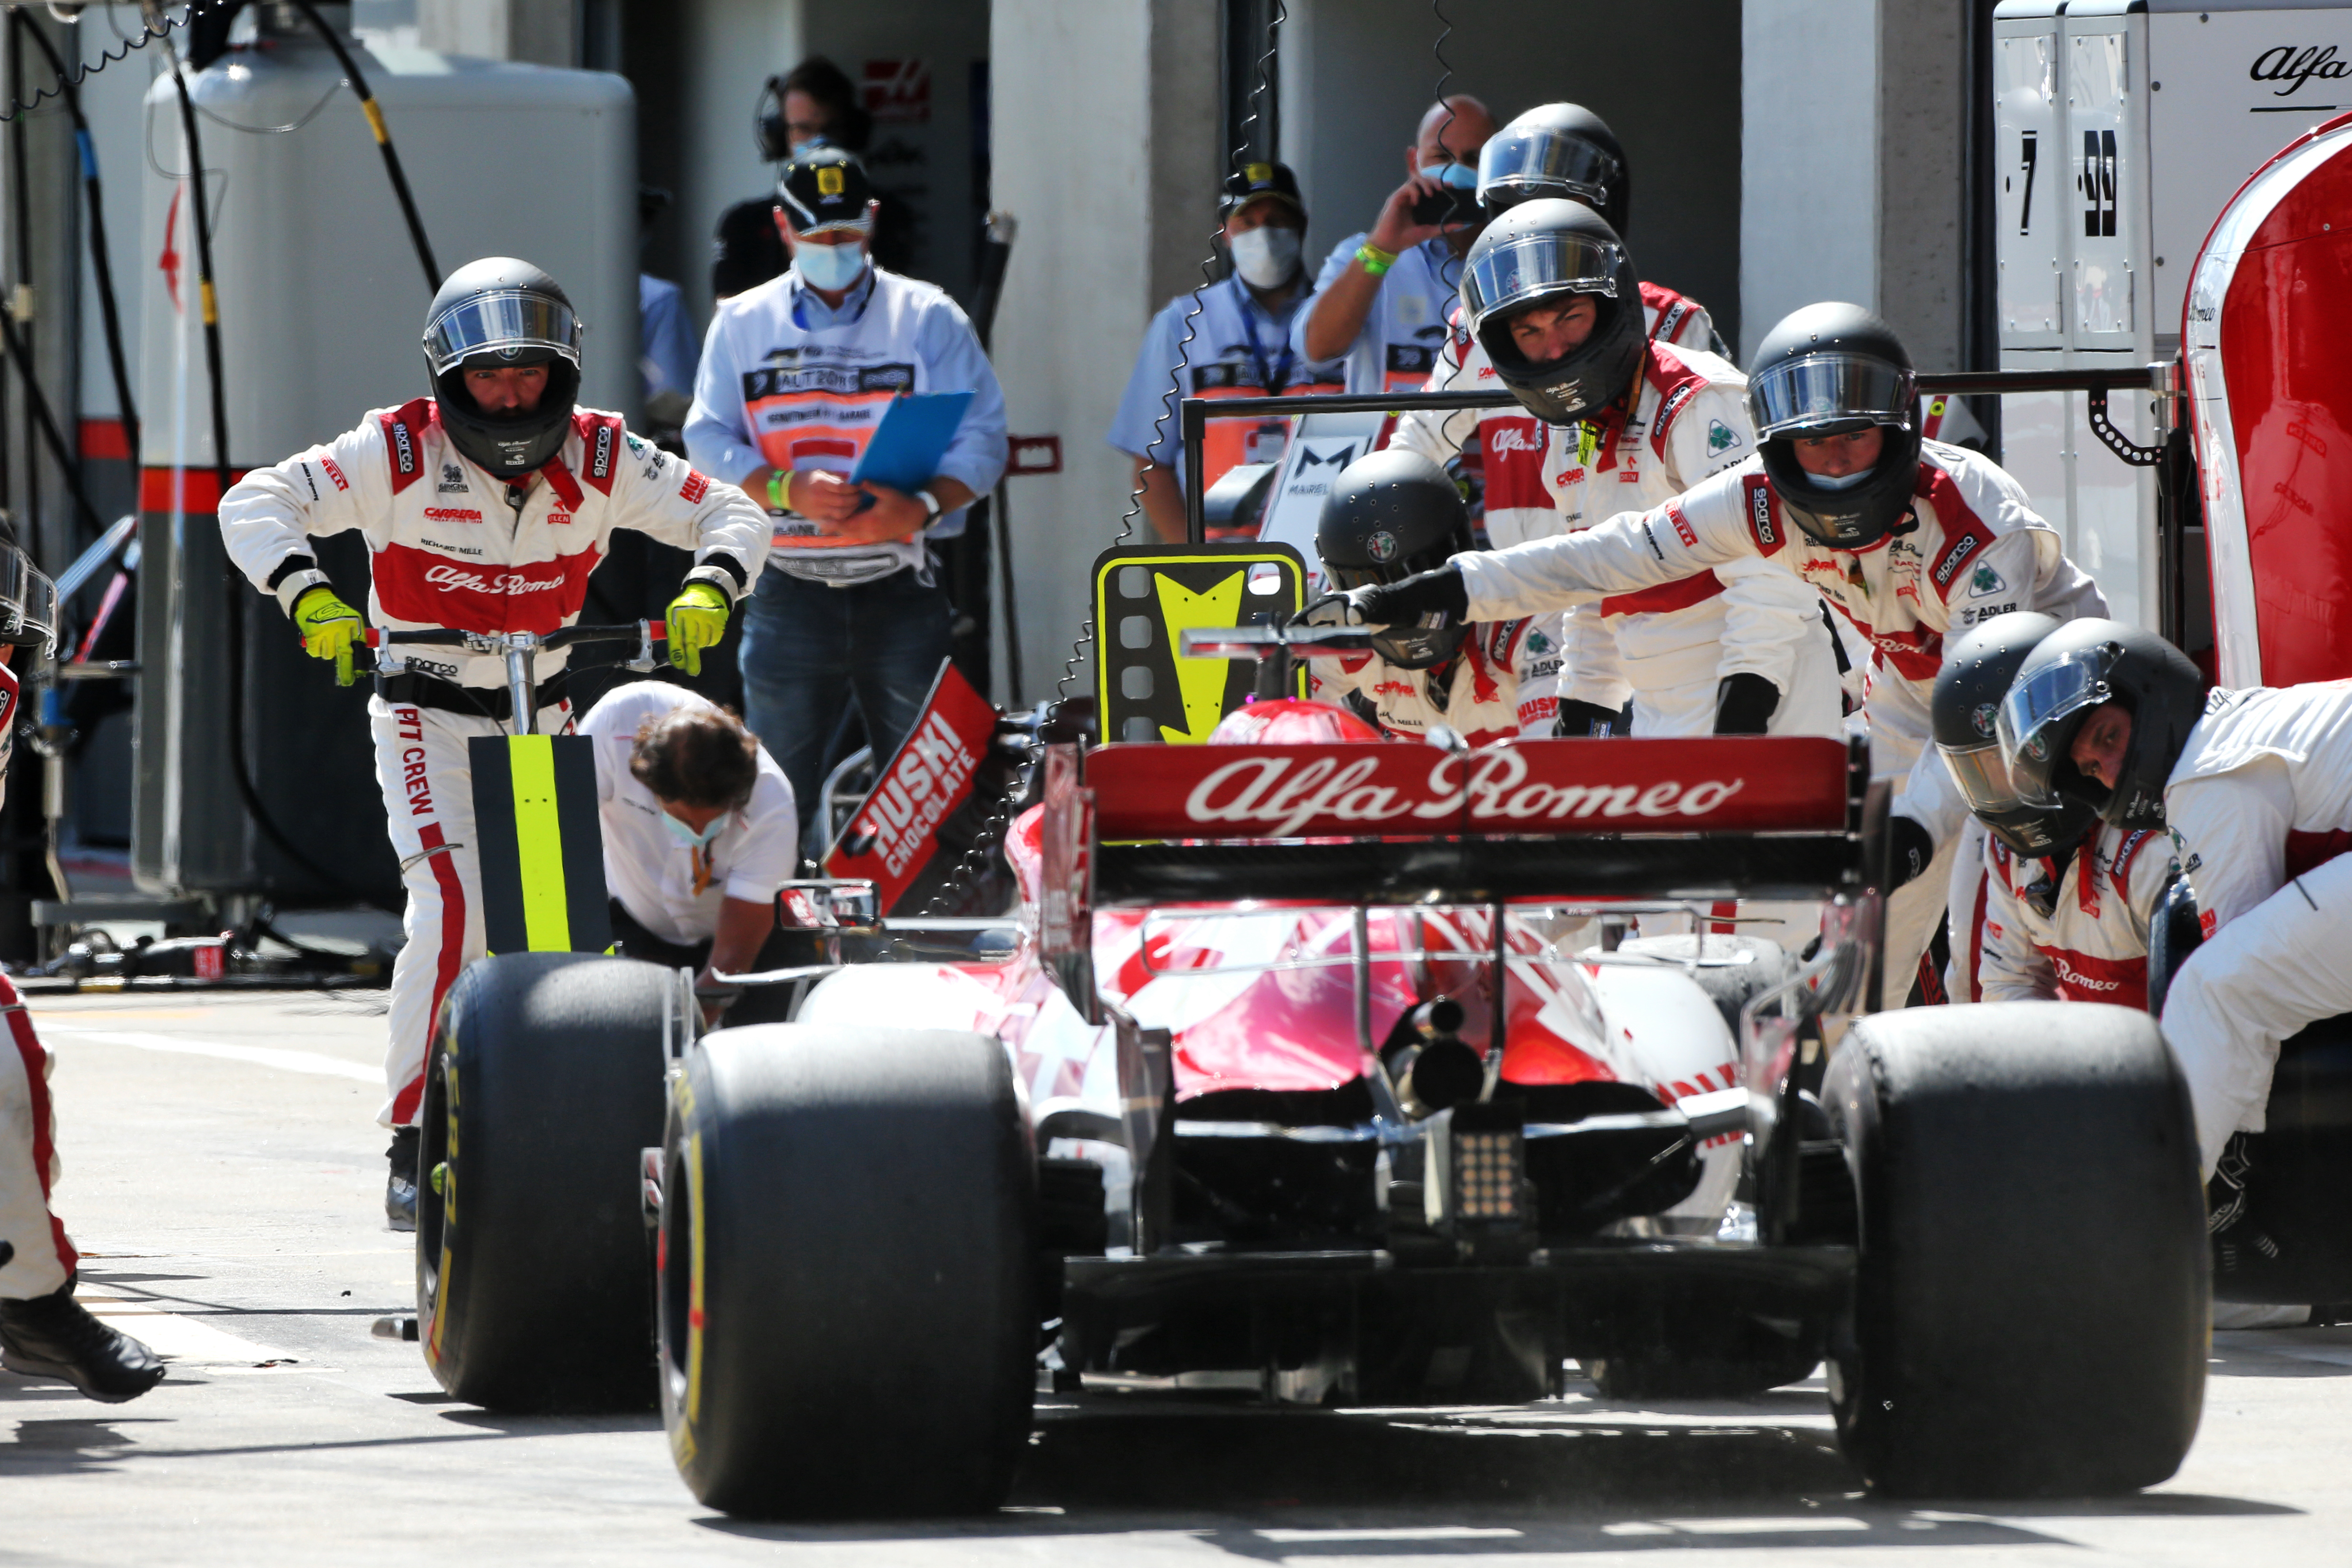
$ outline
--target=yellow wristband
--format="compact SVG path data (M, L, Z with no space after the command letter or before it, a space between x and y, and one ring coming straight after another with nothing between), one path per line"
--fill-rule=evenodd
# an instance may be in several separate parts
M1376 278L1383 276L1391 267L1397 258L1396 254L1381 249L1367 241L1360 245L1355 256L1366 275Z
M768 486L768 498L772 510L789 511L790 475L787 471L777 470L772 472Z

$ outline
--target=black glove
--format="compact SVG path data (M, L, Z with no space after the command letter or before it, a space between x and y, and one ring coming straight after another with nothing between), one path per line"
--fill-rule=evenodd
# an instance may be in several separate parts
M1718 684L1717 712L1713 732L1717 735L1763 735L1781 697L1778 687L1767 678L1753 672L1740 672L1722 679Z
M1374 584L1354 590L1348 596L1360 610L1366 624L1374 626L1413 625L1433 612L1444 618L1432 625L1457 624L1468 620L1466 584L1457 568L1448 565L1388 584Z
M1556 736L1570 738L1607 738L1630 732L1625 713L1622 710L1576 700L1562 700L1559 703L1554 731Z
M1885 891L1889 894L1922 874L1934 856L1935 847L1931 834L1924 825L1906 816L1893 815L1888 818L1888 835L1890 842L1890 873Z

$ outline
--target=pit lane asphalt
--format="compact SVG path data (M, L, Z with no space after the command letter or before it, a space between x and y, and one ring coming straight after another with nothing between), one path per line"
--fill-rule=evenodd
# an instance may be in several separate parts
M413 1346L371 1338L372 1320L414 1307L409 1247L381 1225L383 1134L373 1125L383 1024L379 993L35 998L36 1022L53 1050L65 1173L58 1205L87 1255L82 1295L173 1354L172 1375L146 1398L112 1407L0 1372L0 1563L640 1563L657 1560L1091 1564L1108 1560L1287 1562L1640 1559L1671 1546L1678 1562L1969 1564L1991 1562L2343 1563L2352 1552L2352 1329L2217 1334L2202 1433L2179 1477L2139 1498L2030 1505L1894 1506L1871 1500L1836 1454L1818 1380L1748 1403L1643 1409L1601 1403L1587 1384L1562 1402L1510 1409L1308 1414L1046 1398L1013 1507L992 1518L940 1524L740 1525L697 1505L674 1475L657 1417L516 1418L455 1405L438 1392Z

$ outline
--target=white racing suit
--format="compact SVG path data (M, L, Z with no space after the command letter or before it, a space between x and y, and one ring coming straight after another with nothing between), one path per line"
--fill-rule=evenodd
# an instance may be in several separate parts
M2100 824L2063 859L2020 857L1973 822L1971 837L1982 836L1984 849L1954 907L1969 910L1967 923L1954 928L1952 1000L1957 1001L2063 1000L2104 1002L2144 1010L2147 1004L2148 930L2169 875L2169 848L2161 831L2147 829L2124 830Z
M550 632L578 620L589 578L615 527L630 527L696 553L688 580L711 582L734 599L756 578L766 556L769 519L737 489L713 481L625 430L619 416L584 410L516 510L506 484L468 461L443 434L429 398L372 413L356 429L239 480L218 510L226 551L238 568L289 610L304 588L323 582L306 539L361 529L371 550L370 623L377 627ZM415 702L370 699L369 713L388 826L408 894L404 944L394 964L389 1008L388 1097L378 1120L395 1126L415 1121L431 1029L442 998L463 966L484 952L467 740L508 732L508 725L480 711L505 710L503 658L421 647L383 663L388 673L433 677L414 683ZM569 729L570 705L558 700L541 709L543 733ZM536 673L543 689L566 660L563 651L540 655Z
M1498 552L1458 555L1472 621L1536 614L1679 582L1699 569L1760 561L1810 584L1874 646L1879 664L1866 702L1875 773L1902 778L1892 808L1925 825L1939 850L1934 864L1889 900L1885 940L1886 1005L1899 1005L1946 902L1952 846L1967 813L1940 755L1930 743L1929 701L1948 634L2011 610L2038 610L2063 619L2106 612L2097 586L2065 557L2056 533L2032 511L2020 485L1990 460L1961 448L1924 441L1909 519L1888 536L1861 552L1823 547L1795 529L1755 457L1646 511L1629 511L1580 531Z
M2204 1175L2210 1177L2223 1147L2234 1131L2263 1131L2273 1072L2281 1042L2315 1021L2352 1011L2352 858L2341 853L2352 845L2352 680L2287 688L2214 691L2167 782L2163 801L2175 861L2195 896L2204 940L2172 977L2161 1025L2187 1079L2197 1124Z
M1557 616L1471 626L1460 649L1446 664L1431 669L1404 669L1370 654L1341 659L1308 660L1309 695L1313 700L1355 711L1393 739L1423 740L1433 725L1444 724L1475 748L1515 737L1549 738L1554 731L1559 665Z
M0 1016L5 1016L7 1040L0 1048L0 1238L14 1247L14 1258L0 1268L0 1299L27 1300L54 1293L64 1287L79 1258L61 1224L49 1210L48 1198L61 1170L55 1147L55 1118L47 1080L51 1064L19 995L5 975L0 975ZM0 798L5 798L6 773L18 715L19 682L11 668L0 664Z

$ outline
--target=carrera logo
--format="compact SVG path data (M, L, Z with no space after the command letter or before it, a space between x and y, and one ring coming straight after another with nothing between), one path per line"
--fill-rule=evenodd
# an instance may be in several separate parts
M468 509L427 508L423 514L427 521L448 522L467 522L478 523L483 521L482 515L478 510Z
M1680 508L1670 504L1666 509L1667 517L1678 538L1686 548L1696 549L1698 542L1697 537Z
M1217 768L1193 787L1183 803L1184 816L1195 825L1235 824L1262 828L1267 837L1289 837L1309 822L1380 823L1449 818L1462 810L1465 795L1472 822L1536 822L1593 817L1696 818L1712 813L1746 786L1744 779L1588 785L1527 783L1528 762L1514 750L1470 757L1473 772L1465 783L1456 777L1465 758L1447 754L1431 767L1420 800L1395 786L1370 783L1381 765L1376 758L1297 760L1287 756L1248 756Z
M1583 468L1578 467L1566 469L1552 477L1551 482L1555 488L1563 489L1584 482L1587 477L1587 472Z
M432 567L423 574L425 583L446 591L463 591L511 595L557 590L565 584L561 576L542 581L534 581L516 574L489 576L447 565Z
M697 470L689 469L679 491L680 498L690 505L698 505L707 496L710 482Z
M1985 543L1985 536L1979 532L1971 531L1955 540L1933 569L1930 576L1940 589L1948 589L1959 569Z
M321 458L320 466L339 491L347 491L349 488L348 481L340 468L331 458Z

